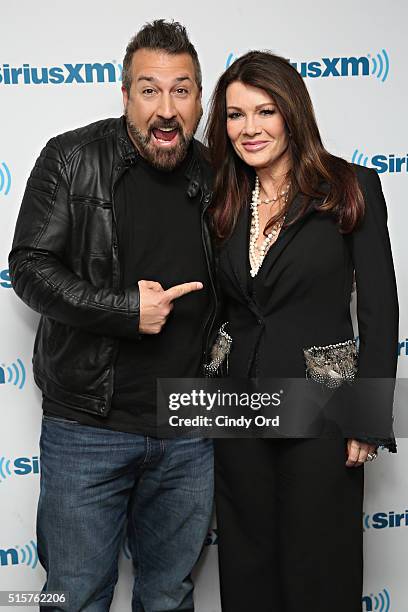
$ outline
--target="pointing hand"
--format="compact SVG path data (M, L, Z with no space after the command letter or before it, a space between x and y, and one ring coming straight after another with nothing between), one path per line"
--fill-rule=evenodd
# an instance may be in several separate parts
M149 334L158 334L162 330L173 307L173 301L190 293L204 288L201 282L189 282L176 285L166 290L163 289L159 282L142 280L138 282L140 297L140 316L139 329L140 333Z

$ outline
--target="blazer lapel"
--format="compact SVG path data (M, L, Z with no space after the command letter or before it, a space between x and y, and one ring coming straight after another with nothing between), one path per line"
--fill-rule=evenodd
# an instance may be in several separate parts
M249 294L248 279L249 257L249 208L247 205L240 213L238 219L237 224L232 235L228 241L227 252L231 267L237 280L243 294L248 298Z
M307 219L315 210L315 201L312 200L303 214L296 222L286 227L284 226L279 235L277 240L270 248L266 255L258 274L262 272L270 273L272 269L282 254L301 228ZM296 217L302 206L302 197L298 194L294 199L292 204L287 214L286 221L288 223Z
M235 229L226 246L227 255L229 259L230 264L240 288L248 303L257 309L257 305L251 297L248 284L249 266L249 240L250 218L249 207L245 207L240 213ZM306 220L315 210L316 201L312 200L303 215L294 223L282 229L276 241L270 248L257 275L270 274L273 268L290 243L304 224ZM286 221L289 222L295 218L302 205L302 197L298 194L294 199L292 204L288 212Z

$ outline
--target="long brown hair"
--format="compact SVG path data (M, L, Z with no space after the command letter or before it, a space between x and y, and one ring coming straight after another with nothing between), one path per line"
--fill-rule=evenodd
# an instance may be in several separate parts
M272 97L285 122L289 138L288 149L292 166L289 172L290 190L285 208L269 222L268 226L286 213L295 195L299 192L303 197L302 207L293 222L306 210L311 199L318 198L324 199L316 210L332 213L337 219L340 231L346 233L351 232L362 218L364 211L364 200L353 167L348 162L327 152L323 145L316 121L311 100L303 79L294 67L285 59L269 52L250 51L234 62L220 77L213 93L206 132L211 158L215 173L214 195L211 208L216 236L222 241L232 233L240 211L248 203L255 178L254 169L248 166L235 152L227 134L226 89L232 82L239 82L262 89Z

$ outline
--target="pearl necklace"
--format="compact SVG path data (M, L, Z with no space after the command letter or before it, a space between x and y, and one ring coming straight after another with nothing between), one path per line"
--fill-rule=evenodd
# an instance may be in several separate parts
M284 222L285 218L272 225L268 233L260 247L256 245L257 240L260 234L258 207L261 201L259 196L260 192L260 184L259 179L257 176L255 182L255 187L252 193L251 212L252 210L251 221L249 252L249 258L251 267L250 271L251 277L255 277L257 274L262 264L268 250L273 240L275 240ZM284 204L286 204L289 191L288 187L283 194L285 197Z
M276 201L282 197L286 196L289 190L290 185L287 185L285 189L286 190L281 191L281 193L276 195L276 196L271 198L265 199L260 199L259 202L260 203L268 204L276 202Z

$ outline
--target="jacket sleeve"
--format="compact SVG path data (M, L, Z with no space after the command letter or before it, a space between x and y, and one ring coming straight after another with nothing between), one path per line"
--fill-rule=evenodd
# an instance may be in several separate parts
M9 255L9 266L12 285L18 296L30 307L38 313L74 327L83 328L92 333L114 337L139 338L139 292L138 285L119 291L109 288L97 288L71 271L63 262L63 256L71 229L68 205L69 183L66 161L56 138L52 138L41 153L29 177L18 217L11 251Z
M399 312L396 282L389 236L387 226L387 210L378 174L373 170L358 168L358 177L365 201L365 212L362 222L350 236L352 255L355 270L357 291L357 313L359 332L359 350L358 377L365 379L384 379L377 384L383 385L381 397L386 397L388 406L384 407L392 413L393 392L397 366L398 328L398 320ZM367 439L366 441L382 444L395 451L395 442L389 439L387 444L380 440Z
M387 214L386 205L378 175L374 170L367 171L358 179L363 192L366 207L362 223L351 235L352 254L356 276L357 294L357 312L360 343L358 377L375 378L395 378L397 365L398 321L399 314L396 282L389 236L387 226Z

